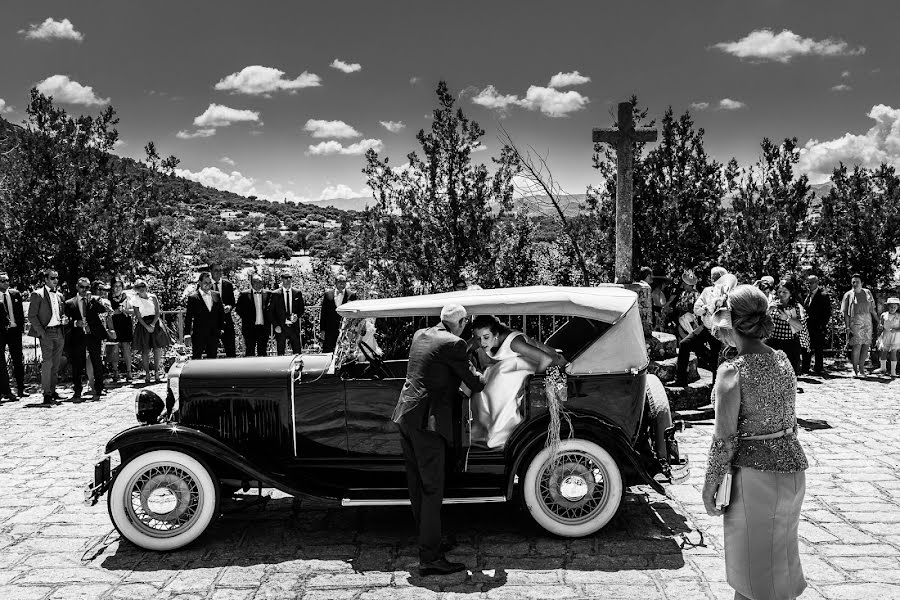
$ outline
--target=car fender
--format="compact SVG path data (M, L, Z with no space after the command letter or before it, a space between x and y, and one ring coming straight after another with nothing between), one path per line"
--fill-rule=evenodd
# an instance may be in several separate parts
M643 464L643 459L633 448L624 432L616 425L596 415L572 414L570 418L576 435L597 443L613 453L615 458L625 461L639 476L646 484L662 495L667 495L661 484L652 477ZM507 445L506 462L509 467L507 474L507 497L511 497L516 476L524 466L523 462L536 454L546 443L549 415L532 423L528 428L516 433Z
M145 448L154 449L167 448L176 449L209 462L213 461L223 463L241 473L249 480L258 481L264 487L274 487L292 495L302 497L312 497L309 493L297 489L275 475L266 472L251 460L210 435L196 429L176 424L157 424L159 425L138 426L125 430L114 436L106 445L106 454L118 450L123 456L123 462L130 452Z

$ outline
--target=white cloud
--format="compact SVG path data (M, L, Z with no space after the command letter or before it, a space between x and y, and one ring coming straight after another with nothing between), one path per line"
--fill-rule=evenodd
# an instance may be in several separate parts
M305 71L294 79L284 79L285 72L275 68L254 65L245 67L241 71L233 73L225 77L213 86L216 90L251 95L265 95L278 91L284 91L295 92L300 89L311 87L317 87L321 85L321 79L318 75Z
M344 122L339 120L332 121L313 119L309 119L304 126L304 130L311 133L313 138L349 138L360 137L362 134L351 126Z
M381 152L383 148L383 142L379 139L365 139L347 146L343 146L340 142L333 140L323 141L318 144L309 146L306 154L315 156L334 155L361 155L371 149L377 152Z
M412 76L409 80L410 85L416 85L421 81L421 77L416 76Z
M325 187L317 200L324 201L337 199L352 198L371 197L372 193L371 189L367 187L363 187L358 191L353 190L349 185L342 184Z
M10 105L9 105L2 99L0 99L0 114L4 114L12 112L15 109Z
M51 96L58 102L88 106L109 104L110 99L98 97L91 86L85 86L71 79L67 76L56 74L36 84L37 90L47 96Z
M485 151L489 148L484 144L479 142L479 143L473 146L471 150L472 153L484 151Z
M333 68L348 74L360 71L362 68L361 64L357 63L348 63L339 59L335 58L330 65Z
M865 53L865 47L851 48L847 42L842 40L829 38L818 40L802 37L786 28L777 34L771 29L764 28L752 31L740 40L715 44L713 47L736 57L756 61L772 61L787 63L799 56L846 56L857 55Z
M494 110L505 111L511 106L519 104L520 101L517 95L504 95L499 93L494 85L488 85L471 99L473 103Z
M828 180L833 169L841 162L849 166L860 165L869 168L875 168L884 162L900 168L900 108L896 109L879 103L871 109L867 116L876 122L865 134L846 133L837 139L822 141L810 139L801 150L798 169L809 175L811 183L822 183Z
M193 122L195 126L202 128L212 128L228 126L234 123L241 122L259 122L259 112L255 111L230 108L226 106L212 103L203 113L195 118Z
M204 138L214 136L216 132L216 128L202 128L196 130L192 132L185 130L181 130L176 133L176 137L180 139L185 139Z
M841 77L844 78L848 78L851 74L852 73L848 70L846 70L841 73Z
M552 76L547 86L553 88L558 88L584 84L591 81L590 77L582 76L579 71L574 71L566 73L560 72Z
M544 115L555 118L567 116L569 113L583 109L589 102L588 98L572 90L564 92L551 88L536 86L531 85L527 91L525 97L520 103L523 107L533 110L539 110Z
M839 84L832 86L830 89L837 92L849 91L853 90L851 86L846 84Z
M724 98L719 101L718 105L718 109L723 110L737 110L747 107L746 103L728 98Z
M220 158L220 162L221 162L230 166L235 166L236 162L232 159L227 156L222 156L224 157Z
M380 124L387 130L392 133L396 133L400 131L407 126L401 121L380 121Z
M531 110L536 110L547 116L555 118L566 116L570 113L584 108L589 102L589 98L575 91L570 90L564 92L552 87L530 86L526 92L525 97L520 99L517 95L500 93L494 85L489 85L472 97L471 101L475 104L503 113L516 106ZM554 78L561 76L568 76L573 74L557 74Z
M218 189L232 192L243 195L258 195L254 187L256 183L254 179L243 175L237 170L227 173L216 167L206 167L198 172L192 172L186 169L176 169L175 172L178 176L198 182L204 185Z
M702 101L700 102L694 102L690 104L690 108L696 110L700 110L700 111L708 109L710 105L709 102Z
M27 30L19 30L18 33L23 34L26 39L48 40L57 39L80 41L84 39L83 33L77 31L69 19L65 18L59 21L49 17L40 24L31 24Z

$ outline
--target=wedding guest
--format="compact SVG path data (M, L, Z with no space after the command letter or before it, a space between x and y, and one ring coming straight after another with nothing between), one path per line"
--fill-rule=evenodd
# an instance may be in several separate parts
M764 275L756 282L756 286L765 294L770 303L776 301L775 283L774 277L768 275Z
M345 274L339 272L335 277L334 287L326 291L321 302L320 317L320 330L323 341L323 352L333 352L336 344L342 319L337 312L337 308L343 304L357 299L356 293L347 289L347 279Z
M72 400L81 401L83 388L82 377L86 370L85 353L89 356L93 377L88 377L96 401L103 394L104 378L104 367L102 359L102 343L108 336L106 322L107 308L97 299L91 295L91 282L87 277L80 277L76 283L77 295L65 302L65 313L72 325L68 333L67 345L69 358L71 362L74 394Z
M716 307L714 301L722 295L722 291L715 286L722 277L729 275L725 268L717 266L711 269L710 274L712 284L704 289L696 300L693 307L693 314L701 320L697 327L680 342L676 366L676 386L684 387L688 385L687 374L691 351L699 357L706 354L715 380L715 373L722 344L711 334L709 322ZM733 275L728 280L730 289L737 283Z
M225 329L226 317L223 303L220 294L212 289L213 283L210 272L205 271L200 273L196 291L188 296L185 317L184 329L185 335L191 346L193 359L210 358L216 358L220 337Z
M851 363L855 377L864 377L866 360L873 335L873 323L878 321L873 295L868 289L864 288L861 275L854 273L851 277L852 288L842 297L841 310L847 332L847 343L851 353Z
M685 270L682 275L681 280L681 288L677 298L675 311L676 313L676 331L679 341L683 339L697 328L697 318L693 312L693 308L698 296L696 286L698 279L692 270Z
M103 317L103 324L106 330L106 338L100 341L101 353L101 362L104 366L103 373L104 378L108 375L108 369L105 368L107 360L112 352L112 347L116 345L107 343L115 338L115 332L113 328L111 303L109 302L108 297L110 286L101 280L95 280L91 282L90 291L92 300L98 302L105 310ZM88 382L88 388L98 396L107 394L107 390L106 386L101 384L99 392L97 392L95 385L93 363L88 355L86 363L86 371Z
M301 322L304 311L304 300L301 291L292 286L292 276L290 271L283 271L281 275L282 284L277 290L273 290L269 307L269 316L274 328L276 343L276 348L278 355L285 355L287 341L290 341L292 353L297 354L302 352L301 339Z
M58 271L49 268L42 271L44 285L31 294L28 312L28 318L30 325L30 335L39 339L42 354L41 375L41 383L44 405L52 405L62 398L56 391L60 364L65 341L63 327L69 322L64 313L64 298L57 290L59 282Z
M241 328L245 343L245 356L266 356L268 342L272 329L268 309L271 297L271 293L263 288L263 282L260 275L253 273L250 277L251 290L242 291L239 295L236 305L236 311L241 320Z
M770 314L773 319L774 325L773 333L766 342L773 349L784 351L796 375L801 375L801 354L803 350L803 336L807 321L807 314L798 299L798 287L793 277L788 277L780 281L776 289L776 301L770 304Z
M124 359L126 371L125 378L126 383L132 383L133 378L132 369L132 358L131 354L134 329L134 324L132 318L133 311L132 306L124 289L124 285L121 279L113 278L111 284L111 290L108 297L112 311L112 327L115 333L115 337L111 346L112 350L111 360L113 367L112 381L117 383L119 379L119 367L120 357Z
M880 317L880 328L881 332L878 341L878 348L880 352L881 367L877 372L881 374L889 374L893 377L898 376L897 363L897 352L900 348L900 310L900 297L889 297L886 302L886 310ZM889 358L892 367L889 372L887 364Z
M808 292L803 302L808 317L807 326L809 334L809 349L804 351L803 356L802 372L809 373L813 356L816 358L812 372L817 375L824 375L824 350L826 343L827 332L832 310L830 297L819 285L818 277L810 274L807 278L807 286Z
M8 273L0 271L0 360L0 397L16 400L25 396L23 347L22 340L25 322L25 318L21 293L16 289L10 289L10 279ZM14 394L10 384L5 355L5 348L8 348L13 369L13 373L18 393Z
M735 590L735 600L792 599L801 595L806 585L800 561L798 531L802 503L805 493L807 460L798 439L795 409L796 375L785 354L762 343L774 330L767 297L756 287L742 284L729 293L726 309L716 312L713 325L727 344L736 348L737 356L722 363L714 386L715 424L702 497L707 513L712 516L724 515L724 539L727 582ZM733 473L730 503L723 508L716 503L717 492L727 473Z
M162 353L171 343L171 339L161 323L161 315L159 301L156 295L149 292L146 282L142 279L137 279L131 288L136 292L130 302L134 313L136 323L133 335L133 349L141 351L143 368L145 373L145 383L159 382ZM153 356L153 371L150 370L149 355L152 350Z
M217 264L212 264L210 270L212 281L212 290L216 292L220 295L222 301L224 313L224 327L221 336L221 341L226 357L236 357L236 352L235 333L234 322L232 314L236 304L234 289L232 282L222 277L223 270L221 265Z

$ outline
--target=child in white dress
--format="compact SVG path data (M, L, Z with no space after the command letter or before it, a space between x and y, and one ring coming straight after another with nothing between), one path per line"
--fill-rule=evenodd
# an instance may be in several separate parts
M881 368L876 372L882 374L888 374L894 377L898 376L897 367L897 352L900 347L900 297L890 297L886 303L887 311L881 314L880 321L881 333L876 344L880 352ZM892 365L889 373L887 365L888 359Z

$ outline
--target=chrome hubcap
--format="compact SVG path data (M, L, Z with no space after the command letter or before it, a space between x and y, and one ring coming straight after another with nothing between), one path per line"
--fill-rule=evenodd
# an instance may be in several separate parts
M170 537L181 534L192 526L203 502L203 494L193 474L179 465L162 464L151 466L133 476L127 487L130 498L126 500L125 507L130 519L143 533L156 537Z
M577 475L570 475L564 478L560 486L560 492L563 497L570 501L579 501L587 494L588 488L587 482L581 477Z
M536 481L536 491L542 510L556 521L568 525L577 525L591 520L607 505L609 498L607 491L608 474L603 464L591 455L582 451L574 450L562 452L555 464L548 460L543 466Z

